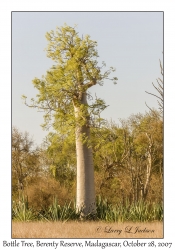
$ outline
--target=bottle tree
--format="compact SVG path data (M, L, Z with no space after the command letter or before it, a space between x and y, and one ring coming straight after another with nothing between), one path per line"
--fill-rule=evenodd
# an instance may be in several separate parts
M97 57L98 59L97 42L90 39L89 35L80 38L76 29L65 24L63 27L57 27L55 32L52 30L46 34L46 38L48 41L48 45L46 49L48 57L52 59L56 63L41 79L35 78L33 81L34 86L39 92L36 99L32 99L31 105L26 104L31 107L36 107L45 111L44 117L45 119L43 126L47 126L49 123L59 133L65 135L71 134L72 130L74 131L76 143L77 173L77 184L76 201L77 211L81 212L81 216L94 215L96 212L95 196L94 179L94 171L92 150L90 140L91 114L95 111L106 108L104 101L96 98L94 104L88 105L87 101L90 94L87 90L96 84L103 85L105 79L109 79L110 72L116 71L112 66L106 71L102 68L106 66L103 61L101 67L98 66ZM115 77L109 80L111 80L116 83L117 78Z

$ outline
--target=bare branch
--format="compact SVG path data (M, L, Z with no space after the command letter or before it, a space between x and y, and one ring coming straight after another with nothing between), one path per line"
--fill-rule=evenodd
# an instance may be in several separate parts
M156 97L162 101L162 98L161 98L154 94L150 93L146 91L145 90L146 93L152 95Z

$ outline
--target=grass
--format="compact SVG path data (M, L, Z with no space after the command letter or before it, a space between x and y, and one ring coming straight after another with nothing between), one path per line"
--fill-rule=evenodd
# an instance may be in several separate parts
M36 222L19 222L15 221L17 222L12 222L12 238L56 238L54 239L61 238L105 238L163 238L163 222L147 222L143 223L139 222L110 223L104 222L93 222L95 221L87 222L70 221L66 222L44 222L40 221Z
M25 198L23 195L21 199L19 202L13 202L12 211L12 217L14 220L21 221L29 221L36 220L37 218L37 217L34 211L30 208L29 209L28 202L28 198Z
M20 202L13 203L12 212L12 238L163 238L163 204L153 204L140 201L134 204L127 201L123 204L119 204L113 205L108 203L108 201L99 197L97 199L97 214L94 221L85 220L80 222L79 216L76 212L76 208L75 203L66 203L62 206L59 205L58 199L54 198L52 204L48 209L44 209L41 211L35 211L29 207L28 200L23 196Z
M140 201L136 203L132 203L130 204L126 199L125 205L121 204L116 204L115 206L111 204L110 203L109 205L107 200L102 200L101 197L98 197L97 202L97 217L101 220L111 222L118 222L131 221L136 222L161 221L163 220L163 204L152 204L147 202L141 201Z
M153 204L146 202L140 201L136 203L130 203L126 200L125 205L121 204L117 204L115 205L109 204L107 200L103 200L101 197L97 197L97 212L95 220L97 221L114 222L123 222L127 221L138 222L142 222L163 221L163 204ZM27 221L25 222L34 221L66 221L79 220L79 214L76 213L76 207L75 203L66 203L62 206L59 205L58 199L54 198L53 203L48 209L44 209L41 211L35 211L31 208L29 208L27 198L23 197L18 203L14 203L12 209L12 219L15 221ZM89 219L88 215L86 219Z

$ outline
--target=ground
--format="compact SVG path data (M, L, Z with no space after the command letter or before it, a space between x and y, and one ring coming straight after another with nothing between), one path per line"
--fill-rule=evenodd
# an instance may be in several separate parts
M163 222L152 222L146 223L134 222L136 223L130 222L118 223L96 222L77 222L72 222L12 222L12 238L72 238L130 238L163 238Z

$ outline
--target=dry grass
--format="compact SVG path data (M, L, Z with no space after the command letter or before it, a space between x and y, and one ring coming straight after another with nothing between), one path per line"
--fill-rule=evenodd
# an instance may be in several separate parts
M142 223L138 222L138 223L129 222L119 223L95 222L68 222L64 223L60 222L12 222L12 238L72 238L163 238L163 222ZM142 232L137 232L142 229Z

